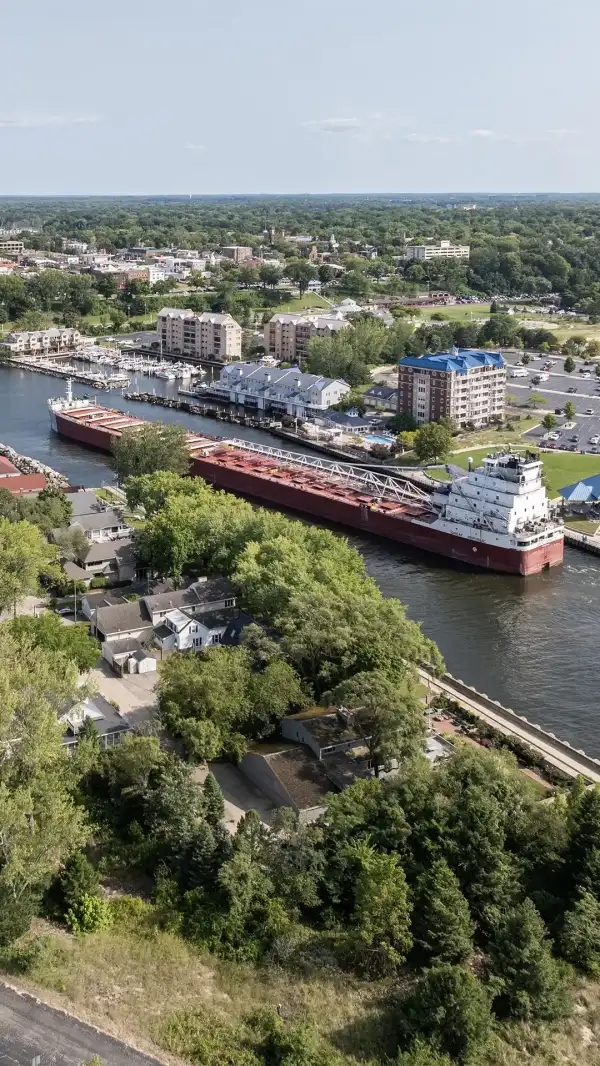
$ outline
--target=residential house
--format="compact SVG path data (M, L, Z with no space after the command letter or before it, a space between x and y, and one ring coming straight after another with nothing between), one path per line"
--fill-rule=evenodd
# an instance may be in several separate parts
M187 610L194 615L199 615L214 611L219 611L235 606L236 601L235 592L232 585L226 578L220 577L213 578L201 577L186 589L173 592L165 592L160 594L144 597L144 601L153 626L161 623L169 612L175 609Z
M154 637L154 628L143 599L110 606L101 606L94 609L90 627L90 632L102 642L106 640L113 641L130 638L135 638L143 642L149 642Z
M102 641L107 640L112 641L134 637L144 643L154 638L156 630L164 624L166 616L175 611L185 612L186 616L200 617L235 607L235 592L226 578L204 578L199 579L186 589L166 592L142 597L137 601L94 607L91 625L92 632Z
M243 363L225 368L221 371L219 383L213 386L213 390L229 401L250 406L258 410L270 410L275 413L283 413L296 417L309 417L324 411L341 400L350 391L350 387L344 380L330 379L319 375L302 373L297 366L287 369L279 369L255 363Z
M78 554L78 562L87 577L102 576L116 583L130 582L136 577L136 558L132 541L126 538L117 540L93 541L86 550Z
M314 708L284 717L281 722L281 732L284 739L302 744L309 748L320 761L329 755L358 750L364 748L364 740L355 729L351 712L320 707Z
M366 408L375 410L380 409L396 412L398 400L398 389L393 387L387 386L376 385L363 394L362 401Z
M101 695L95 695L73 703L70 707L59 715L59 722L65 727L62 742L71 754L78 744L79 733L85 721L89 720L93 723L99 736L101 748L105 750L116 745L121 742L123 735L129 731L130 727L127 721L112 704Z
M131 528L126 523L116 512L109 508L105 508L102 510L81 514L72 517L69 524L71 528L80 528L91 542L127 537L131 532Z
M155 630L155 641L161 652L194 650L220 643L234 615L234 610L230 608L219 611L211 611L197 615L190 611L177 609L167 612L163 621Z

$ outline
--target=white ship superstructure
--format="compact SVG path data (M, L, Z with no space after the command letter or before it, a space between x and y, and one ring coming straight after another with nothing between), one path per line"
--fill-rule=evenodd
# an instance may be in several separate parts
M538 544L563 539L563 525L553 518L542 477L543 465L533 454L521 455L507 452L486 456L482 466L442 487L434 494L432 501L441 514L435 525L441 530L488 544L525 551Z

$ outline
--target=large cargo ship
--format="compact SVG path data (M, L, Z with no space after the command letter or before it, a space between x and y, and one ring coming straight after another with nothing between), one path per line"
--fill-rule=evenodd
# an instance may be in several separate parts
M401 478L383 476L358 467L233 439L226 440L189 432L188 437L192 473L216 487L328 521L371 533L469 565L513 574L530 575L560 564L563 558L563 526L552 517L542 478L542 463L533 456L504 452L488 455L481 467L438 487L431 495ZM59 435L110 453L115 437L144 423L143 419L103 407L89 400L74 399L68 383L66 399L49 400L53 428Z

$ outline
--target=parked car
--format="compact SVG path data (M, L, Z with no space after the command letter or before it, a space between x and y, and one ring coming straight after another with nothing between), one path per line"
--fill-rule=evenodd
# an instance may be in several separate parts
M578 443L578 436L576 435L574 435L569 438L569 442L574 444Z
M561 415L563 412L562 406L554 409L554 413L558 415Z
M577 393L577 387L572 386L570 387L569 387L567 391L572 394Z
M596 445L600 444L600 436L596 434L591 437L590 436L589 443L592 445Z
M593 415L595 414L595 410L593 408L589 408L584 412L588 415Z

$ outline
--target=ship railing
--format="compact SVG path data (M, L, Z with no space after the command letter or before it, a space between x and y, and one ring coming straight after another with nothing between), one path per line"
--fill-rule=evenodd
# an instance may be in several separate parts
M228 439L226 443L230 446L290 465L296 466L309 470L321 471L334 478L337 483L358 488L376 497L397 502L418 501L434 511L429 494L407 480L379 474L361 467L272 447L241 439Z

